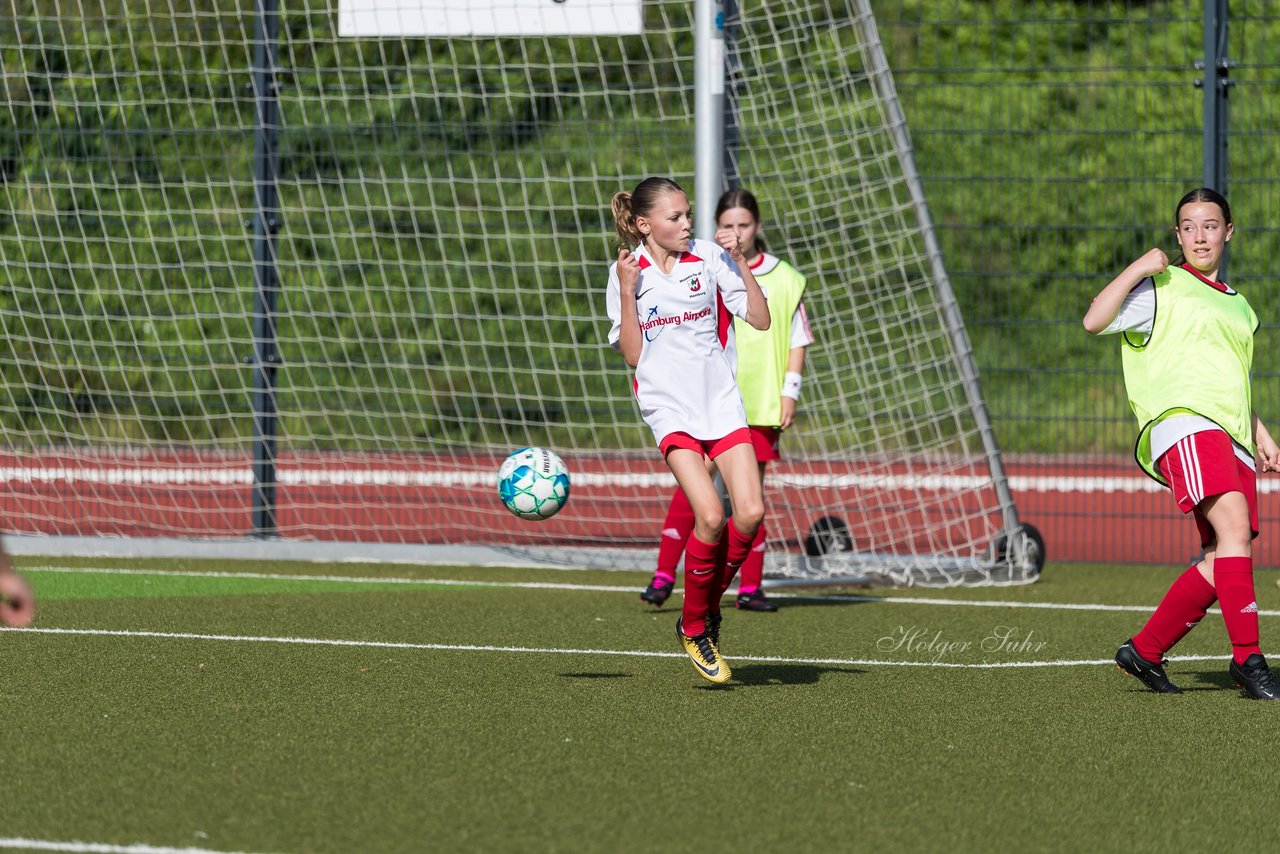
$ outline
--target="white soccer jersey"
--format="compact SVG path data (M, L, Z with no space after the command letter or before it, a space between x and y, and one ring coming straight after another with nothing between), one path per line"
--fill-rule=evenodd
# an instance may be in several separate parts
M657 441L674 432L684 432L700 440L713 441L747 426L744 406L735 381L732 354L726 354L724 333L718 320L719 301L734 315L745 318L748 308L747 288L730 256L715 242L694 239L669 274L663 274L642 246L635 249L641 274L636 289L637 312L641 328L642 347L635 373L635 391L641 414ZM610 266L606 299L611 325L608 341L616 349L620 347L621 315L620 287L616 262Z
M815 339L811 331L803 302L799 302L797 306L792 319L790 343L790 349L805 348L814 343Z
M1112 323L1099 334L1113 334L1123 332L1132 332L1148 334L1152 331L1156 312L1156 297L1154 283L1151 277L1145 277L1129 291Z

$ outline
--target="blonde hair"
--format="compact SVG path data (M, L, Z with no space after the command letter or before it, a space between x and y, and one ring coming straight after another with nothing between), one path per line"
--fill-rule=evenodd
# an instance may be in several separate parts
M636 224L637 217L646 216L654 209L659 198L665 194L673 192L684 193L683 189L674 181L668 178L656 177L649 177L640 182L632 192L620 191L613 196L611 206L615 222L615 228L621 244L620 248L632 248L643 242L644 237L640 232Z

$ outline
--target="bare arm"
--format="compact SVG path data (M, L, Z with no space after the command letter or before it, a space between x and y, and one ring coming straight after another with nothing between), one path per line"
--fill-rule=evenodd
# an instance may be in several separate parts
M1275 472L1280 471L1280 449L1255 411L1252 415L1253 428L1257 459L1261 464L1262 472Z
M789 350L786 371L791 372L802 374L805 362L807 348L803 347L794 347Z
M1133 262L1096 295L1083 320L1084 328L1092 334L1097 335L1106 329L1114 321L1130 291L1143 279L1161 272L1169 266L1169 260L1165 252L1157 247L1150 250Z
M798 403L796 399L784 394L781 397L781 418L780 429L785 430L793 424ZM802 374L805 360L806 347L796 347L789 350L786 369L786 373Z
M636 289L639 277L638 259L626 248L619 250L617 269L620 288L620 300L621 320L619 336L619 349L628 365L633 368L637 365L643 344L636 305Z
M744 318L749 325L758 330L763 331L769 329L771 322L767 299L751 271L739 244L736 231L728 228L719 228L716 233L716 242L727 251L734 262L742 279L746 286L748 301L748 309Z

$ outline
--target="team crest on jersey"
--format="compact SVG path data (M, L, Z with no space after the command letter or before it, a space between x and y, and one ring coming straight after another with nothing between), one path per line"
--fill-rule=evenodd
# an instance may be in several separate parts
M694 276L690 283L689 289L690 293L697 293L701 291L702 287L702 283L699 276Z

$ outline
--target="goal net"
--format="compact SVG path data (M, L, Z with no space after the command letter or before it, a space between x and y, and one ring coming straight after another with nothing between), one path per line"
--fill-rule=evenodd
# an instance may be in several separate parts
M5 109L0 112L0 325L2 495L8 531L43 535L176 538L204 543L257 536L273 541L415 545L468 559L649 567L673 483L636 411L628 368L607 344L604 290L613 242L609 197L656 173L693 188L694 43L690 0L644 0L642 32L583 35L344 35L338 0L226 3L210 0L41 0L13 6L0 33ZM1008 497L928 218L884 53L867 3L785 0L733 10L727 24L734 179L761 198L769 246L809 277L805 300L813 332L798 420L767 476L768 574L775 579L883 579L897 584L1010 583L1033 579L1044 556ZM556 449L571 468L572 496L562 513L542 523L517 520L499 504L494 474L511 450L532 444Z

